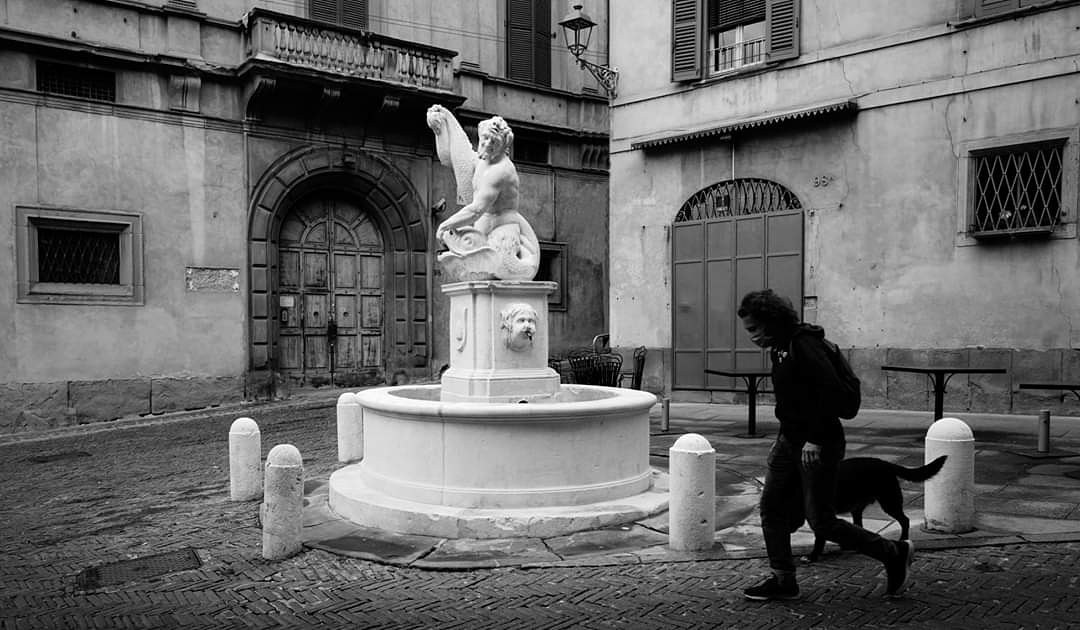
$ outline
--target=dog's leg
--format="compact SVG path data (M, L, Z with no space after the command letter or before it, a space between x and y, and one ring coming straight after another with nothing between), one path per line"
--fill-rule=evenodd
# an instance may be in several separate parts
M901 529L900 540L907 539L909 535L909 520L903 510L903 495L898 482L894 487L890 487L887 491L881 493L878 498L879 504L884 512L897 521Z

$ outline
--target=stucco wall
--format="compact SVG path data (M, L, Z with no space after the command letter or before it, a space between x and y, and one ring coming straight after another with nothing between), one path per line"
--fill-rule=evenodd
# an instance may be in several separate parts
M188 374L207 376L235 374L243 370L244 286L235 292L188 292L184 273L188 266L242 269L244 258L245 196L243 188L242 146L239 134L213 131L197 126L183 126L177 117L163 123L98 113L5 104L1 109L10 121L14 142L3 155L19 177L5 197L9 207L21 205L120 211L141 214L144 223L145 306L15 305L10 325L13 333L0 340L12 357L0 369L5 380L22 382ZM9 255L0 260L0 273L14 279L14 212L3 214Z
M1080 243L1075 237L978 245L963 236L967 223L962 204L961 159L967 142L1051 129L1074 134L1080 120L1075 98L1077 53L1073 25L1080 16L1077 5L960 30L945 23L955 17L955 3L911 2L897 12L895 3L871 2L839 11L836 1L803 1L801 56L774 69L690 87L670 82L668 37L648 39L640 31L646 13L670 21L670 2L637 3L613 15L613 61L626 69L612 114L611 343L626 346L642 343L664 350L671 347L670 224L681 205L698 190L726 179L761 176L794 191L806 209L804 291L812 300L806 316L826 326L831 339L856 350L859 363L876 371L884 361L924 360L937 349L964 363L1005 363L1015 377L957 383L964 405L997 412L1038 402L1014 391L1018 376L1053 378L1077 377L1073 348L1080 346ZM859 112L847 118L814 119L647 150L633 150L630 143L839 99L853 100ZM926 404L925 385L873 374L868 397L889 406ZM1065 235L1074 234L1078 209L1075 192L1066 193ZM1075 151L1068 153L1066 191L1075 189L1078 166Z
M811 52L796 68L760 74L662 98L636 100L628 93L613 111L612 200L612 288L612 329L614 336L670 346L670 305L651 299L658 286L668 292L668 265L642 265L646 252L660 252L670 261L666 227L687 197L710 184L731 178L733 157L735 177L767 177L793 190L807 208L805 294L818 297L818 320L830 323L838 340L850 346L961 347L975 344L1035 348L1069 347L1077 344L1073 313L1079 300L1076 239L994 246L956 247L957 232L964 227L957 215L959 150L964 141L1078 125L1078 112L1069 95L1076 76L1068 74L1028 82L998 74L985 88L934 97L931 89L898 95L885 86L912 86L958 66L957 57L975 59L989 73L1027 58L1030 72L1051 71L1052 60L1066 53L1072 30L1054 25L1080 10L1069 7L1051 21L1034 16L976 30L956 32L878 50L870 47L855 56L815 62ZM789 126L738 136L733 142L713 141L648 152L629 150L628 142L639 135L688 128L714 120L846 95L860 103L861 110L852 121ZM634 56L659 55L658 46L635 40ZM824 3L804 2L804 15L825 13ZM1043 317L1018 317L1034 304L1044 305ZM630 51L622 31L616 29L615 51ZM827 187L814 187L811 179L824 174L834 178ZM924 21L946 17L927 11L913 13ZM642 81L663 83L653 68ZM1041 42L1024 53L1022 42ZM810 16L803 32L813 32ZM627 84L633 86L635 73L628 73ZM905 56L920 63L900 63Z

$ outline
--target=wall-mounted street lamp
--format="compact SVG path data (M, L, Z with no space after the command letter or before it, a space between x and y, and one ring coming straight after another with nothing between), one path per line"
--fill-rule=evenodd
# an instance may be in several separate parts
M593 75L611 98L616 96L618 77L618 69L592 63L582 58L589 44L593 28L597 25L582 10L582 4L574 4L569 14L558 23L562 28L567 47L581 66Z

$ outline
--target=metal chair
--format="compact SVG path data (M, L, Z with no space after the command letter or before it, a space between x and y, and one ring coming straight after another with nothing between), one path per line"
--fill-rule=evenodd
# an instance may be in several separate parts
M618 354L611 353L596 355L595 362L595 384L610 387L617 387L619 383L622 365L622 357Z
M596 376L596 360L598 356L591 348L576 348L568 352L566 356L574 383L581 384L595 384Z
M633 367L632 371L622 372L619 378L619 386L622 387L624 382L628 377L630 380L630 388L634 389L641 390L643 379L643 371L647 354L647 350L645 346L640 346L633 352Z

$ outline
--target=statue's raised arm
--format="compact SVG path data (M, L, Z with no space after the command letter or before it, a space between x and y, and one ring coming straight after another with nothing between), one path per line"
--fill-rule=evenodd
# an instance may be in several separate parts
M468 136L452 113L441 105L432 105L427 112L427 123L435 135L437 156L441 164L452 168L457 184L457 200L459 204L469 204L473 199L473 178L478 156L472 149Z
M450 112L437 104L427 111L427 123L435 134L437 155L441 163L452 168L457 182L458 202L464 205L437 227L436 236L448 249L437 257L447 277L454 280L533 280L539 267L539 245L537 237L526 219L518 212L519 178L510 156L514 135L505 120L498 116L482 121L478 126L479 142L474 153L464 130Z

